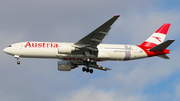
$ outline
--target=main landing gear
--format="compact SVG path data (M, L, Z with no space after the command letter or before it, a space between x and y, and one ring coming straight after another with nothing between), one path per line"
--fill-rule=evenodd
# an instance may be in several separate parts
M85 70L88 74L89 71L92 75L93 72L93 69L90 69L87 67L88 68L84 67L83 66L82 71L85 72Z
M96 62L92 59L88 58L84 58L83 61L87 67L88 68L84 67L83 66L82 71L85 72L86 70L87 74L89 71L92 75L93 72L93 69L89 69L88 65L89 67L89 64L94 64Z
M89 63L92 64L96 63L95 62L95 60L93 59L88 58L84 58L83 61L86 65L89 65Z

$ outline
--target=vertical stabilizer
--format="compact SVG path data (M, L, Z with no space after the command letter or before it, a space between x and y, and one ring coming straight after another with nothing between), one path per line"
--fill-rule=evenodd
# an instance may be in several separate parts
M164 24L154 33L144 42L140 45L140 46L148 48L151 48L158 45L159 44L163 42L165 38L171 24L167 23Z

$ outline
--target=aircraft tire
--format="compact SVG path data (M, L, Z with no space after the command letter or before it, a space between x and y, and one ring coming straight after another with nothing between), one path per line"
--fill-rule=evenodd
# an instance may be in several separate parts
M86 70L85 66L84 68L83 66L82 71L85 72Z
M90 73L92 74L93 73L93 69L90 69Z
M20 63L20 61L17 61L18 66Z
M90 71L88 67L86 70L87 73Z

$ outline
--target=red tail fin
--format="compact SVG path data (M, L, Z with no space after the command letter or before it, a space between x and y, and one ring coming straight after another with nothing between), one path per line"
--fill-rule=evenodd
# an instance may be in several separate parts
M166 23L160 27L155 33L159 33L164 34L166 35L171 24L167 23Z
M140 45L140 46L148 48L152 48L152 47L156 46L164 41L165 38L171 24L167 23L166 23L163 25L154 33L144 42Z

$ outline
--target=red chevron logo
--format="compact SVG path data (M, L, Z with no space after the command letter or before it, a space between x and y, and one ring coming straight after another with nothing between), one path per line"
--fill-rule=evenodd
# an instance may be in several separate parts
M154 38L161 42L163 41L159 40L162 38L158 37L152 36Z

